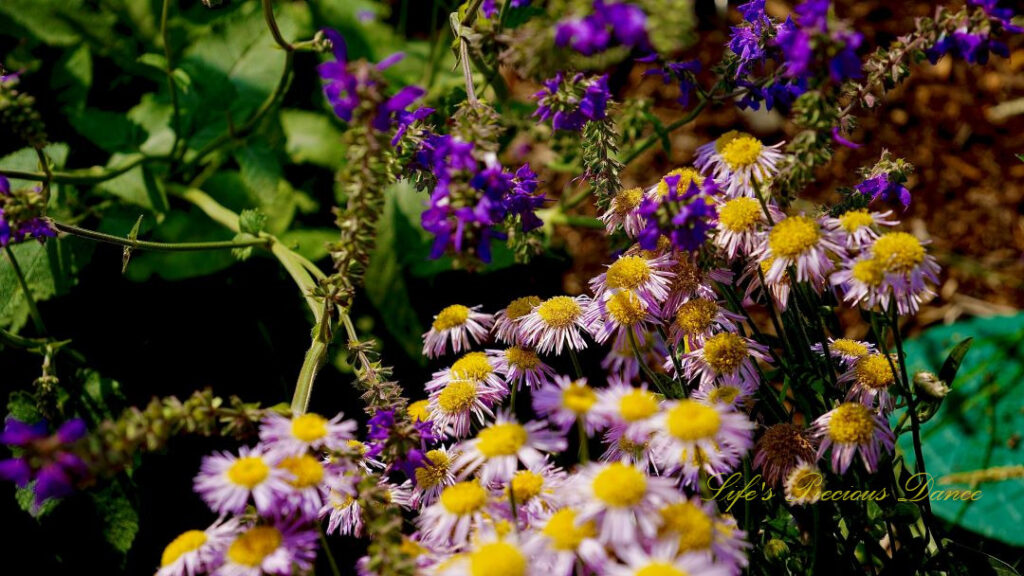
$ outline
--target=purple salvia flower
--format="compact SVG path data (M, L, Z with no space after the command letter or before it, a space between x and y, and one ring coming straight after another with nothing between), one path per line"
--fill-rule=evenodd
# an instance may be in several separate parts
M871 196L872 202L880 199L887 202L898 200L905 210L909 205L911 198L910 192L903 186L900 183L892 181L887 173L883 173L867 179L855 186L855 189L862 194Z

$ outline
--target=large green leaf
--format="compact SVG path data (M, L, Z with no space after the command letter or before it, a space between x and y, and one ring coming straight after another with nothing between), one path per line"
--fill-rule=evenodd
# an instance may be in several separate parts
M344 148L341 141L342 131L332 123L327 114L295 109L281 110L280 119L287 139L286 152L295 164L309 163L333 170L337 169L344 161Z
M923 454L929 473L937 480L944 475L1002 466L1019 465L1024 459L1023 449L1013 440L1024 428L1024 314L1005 317L981 318L928 330L920 338L907 342L908 367L912 373L921 370L937 372L956 345L968 337L973 337L973 344L964 358L950 392L936 416L922 427ZM1024 544L1024 510L1019 506L1024 500L1024 480L1018 478L979 484L983 496L975 502L935 501L931 505L938 516L989 537L1019 546ZM901 435L899 446L909 460L914 458L911 434ZM965 484L936 484L934 490L967 489Z

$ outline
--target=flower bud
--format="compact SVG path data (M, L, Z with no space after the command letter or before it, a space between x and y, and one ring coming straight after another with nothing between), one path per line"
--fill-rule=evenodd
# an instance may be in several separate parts
M789 553L789 548L786 542L780 539L774 538L766 543L764 547L764 556L770 561L782 561Z
M913 380L916 387L932 398L937 399L942 399L951 391L948 385L937 377L933 372L921 371L914 375Z

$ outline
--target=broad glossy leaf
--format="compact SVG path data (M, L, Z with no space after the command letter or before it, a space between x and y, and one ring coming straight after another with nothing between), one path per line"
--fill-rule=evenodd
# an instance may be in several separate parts
M320 113L303 110L290 109L281 111L280 116L282 126L287 139L286 151L292 162L298 164L309 163L335 171L344 162L344 148L341 140L342 132L325 113Z

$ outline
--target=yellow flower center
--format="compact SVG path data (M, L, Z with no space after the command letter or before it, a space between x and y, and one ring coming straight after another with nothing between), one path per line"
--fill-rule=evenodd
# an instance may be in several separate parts
M852 277L865 285L874 287L880 285L884 279L884 274L883 265L877 260L872 258L870 259L860 260L855 263L851 270Z
M747 345L744 339L737 334L726 332L722 332L711 337L706 340L703 350L704 359L714 372L718 374L731 374L735 372L749 355Z
M528 437L526 429L521 425L514 423L502 423L492 425L480 431L477 436L478 441L477 448L484 456L490 458L494 457L515 455L526 442Z
M353 439L347 441L347 447L358 455L363 455L368 449L362 442L358 440Z
M815 501L819 500L823 489L823 478L820 472L812 467L801 467L794 470L787 482L787 486L790 490L790 495L795 499Z
M207 539L205 532L198 530L190 530L183 533L170 542L164 550L161 559L161 567L170 565L183 555L196 550L206 543Z
M513 320L517 319L530 313L534 307L538 306L541 302L540 298L536 296L526 296L520 298L514 299L507 307L505 312L508 319Z
M621 216L624 216L638 207L641 203L644 197L643 190L637 186L633 188L624 189L617 193L613 200L613 207L615 212Z
M854 340L844 338L833 341L829 346L833 352L852 357L861 357L867 355L869 351L866 345Z
M854 368L857 380L862 385L872 389L884 389L891 385L894 381L894 374L888 358L884 354L876 353L858 359Z
M527 561L523 554L513 545L503 542L494 542L479 546L476 550L469 554L471 576L524 576L527 571Z
M672 291L686 294L690 294L694 292L700 283L701 275L700 269L688 258L684 257L680 257L672 271L674 275L672 285Z
M652 562L637 570L633 576L688 576L687 573L666 562Z
M420 400L410 404L407 409L407 413L411 421L415 423L418 422L424 422L430 419L429 404L429 400Z
M229 481L236 485L251 489L255 487L264 481L270 473L270 467L259 457L252 456L240 458L228 468L227 475Z
M464 412L469 410L474 403L477 397L477 391L475 382L467 380L453 380L447 384L438 397L438 405L445 414L455 414Z
M875 428L875 422L870 409L860 403L845 403L837 407L830 418L828 432L832 440L837 443L864 445L870 444Z
M726 145L736 138L746 135L746 133L735 130L730 130L721 135L715 142L715 151L720 154Z
M679 554L694 551L701 551L709 549L713 540L714 528L712 518L696 505L686 501L670 504L659 511L662 521L662 531L679 535Z
M772 228L769 238L769 245L774 255L785 258L795 258L803 254L817 244L820 237L819 227L813 219L803 216L792 216L779 222Z
M667 425L669 433L676 438L685 441L694 441L712 438L716 435L721 426L721 417L717 410L694 400L682 399L667 414Z
M581 381L574 381L562 391L562 406L567 409L577 414L586 414L593 406L597 400L597 396L593 389Z
M479 381L484 379L494 371L485 352L471 352L466 354L454 363L450 370L450 374L453 379L466 379Z
M676 326L685 334L691 334L702 333L708 330L711 326L714 319L718 312L718 304L708 299L696 299L690 300L681 305L676 315Z
M740 391L737 387L724 385L716 388L711 391L708 396L709 401L713 403L726 404L730 404L734 402Z
M593 538L596 534L596 528L593 522L588 522L577 526L575 522L576 515L575 511L569 508L564 508L552 514L542 530L543 534L551 539L552 548L562 551L575 551L585 538Z
M291 426L292 435L299 440L309 443L320 439L324 437L328 434L328 420L316 414L308 413L294 417Z
M619 325L629 327L634 326L642 322L646 316L646 305L640 298L630 291L618 291L613 294L606 303L606 308L610 317Z
M515 473L510 484L511 492L518 504L523 504L535 497L541 494L544 482L543 476L528 470L522 470Z
M609 465L594 477L592 486L595 496L608 506L617 507L631 507L640 503L646 494L647 488L647 479L643 472L629 465L617 462Z
M622 418L628 422L633 422L643 420L655 414L658 410L658 405L657 398L654 393L643 389L636 388L625 394L621 398L619 402L619 411Z
M566 296L556 296L545 301L538 306L537 310L538 314L545 324L554 328L567 328L576 322L583 313L581 306L573 298Z
M879 237L875 242L872 248L872 256L884 266L886 272L893 272L906 273L924 261L926 252L919 240L912 235L904 232L892 232Z
M684 193L689 187L691 183L695 182L698 187L703 186L704 178L695 168L686 167L671 171L660 180L657 186L656 191L659 196L666 196L669 192L669 188L665 178L672 176L679 176L676 187L677 193Z
M515 346L505 349L504 354L509 365L525 370L531 370L536 368L540 363L540 359L534 351L525 349Z
M727 230L738 233L751 231L763 218L762 208L756 199L747 197L741 197L727 201L720 209L718 215L719 221Z
M463 325L467 320L471 310L465 306L456 304L444 308L436 317L432 325L433 329L437 331L441 331L448 330Z
M634 290L648 282L651 276L651 270L646 259L640 256L630 255L621 257L609 267L606 276L606 286L611 289L621 289Z
M842 228L850 233L854 232L863 227L871 226L874 222L872 217L866 208L857 210L851 210L846 212L839 216L839 221Z
M733 171L755 164L759 157L764 146L757 138L747 134L738 134L722 145L719 154L729 167Z
M403 535L399 551L409 557L415 558L425 553L427 550L415 541Z
M476 512L483 508L487 501L487 491L476 482L468 481L455 484L444 489L441 494L440 500L446 511L458 515L467 515Z
M276 529L269 526L255 526L234 540L228 549L227 556L234 563L252 567L260 566L263 560L280 546L282 541L282 534Z
M429 463L424 466L415 469L415 473L417 485L424 489L431 488L438 485L445 479L450 463L450 459L446 453L440 450L432 450L427 452L425 456Z
M299 456L290 456L283 459L277 467L286 470L291 473L294 477L290 482L292 486L299 489L311 487L318 485L324 477L324 469L322 464L316 459L309 455L301 455Z

